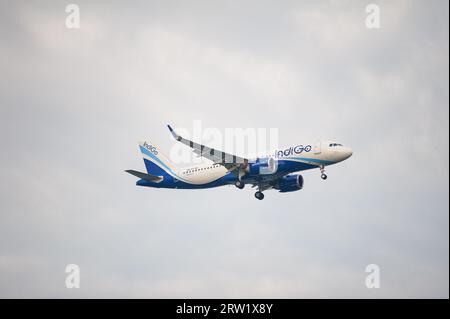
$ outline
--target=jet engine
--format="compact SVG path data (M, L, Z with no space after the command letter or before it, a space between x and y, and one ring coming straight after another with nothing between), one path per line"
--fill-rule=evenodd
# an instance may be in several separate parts
M246 171L252 175L267 174L272 174L276 173L278 168L278 164L277 160L272 157L268 157L270 158L259 158L253 163L249 163L248 170Z
M280 191L278 192L288 192L297 191L303 188L304 182L302 175L298 175L292 174L291 175L287 175L282 177L274 187L276 189Z

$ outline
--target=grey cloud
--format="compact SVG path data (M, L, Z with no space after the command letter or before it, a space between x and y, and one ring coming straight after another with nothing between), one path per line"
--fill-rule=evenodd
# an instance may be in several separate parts
M364 25L364 5L358 1L261 1L247 1L236 4L223 1L161 2L107 2L77 1L81 9L81 29L69 30L64 27L64 4L50 1L18 2L0 5L0 132L2 136L1 168L0 287L1 297L327 297L391 298L396 297L448 297L448 141L448 2L381 1L381 30L367 30ZM250 190L239 191L231 187L198 191L140 189L122 170L143 167L135 142L148 137L168 153L173 143L164 125L168 123L189 129L195 119L201 119L204 127L279 127L281 142L286 145L323 138L337 139L354 148L354 157L328 170L330 179L324 184L315 171L305 172L306 188L299 193L279 194L270 190L263 202L256 202ZM81 265L81 290L67 290L64 286L64 266L73 262ZM381 265L383 287L375 291L364 288L365 266L372 263Z

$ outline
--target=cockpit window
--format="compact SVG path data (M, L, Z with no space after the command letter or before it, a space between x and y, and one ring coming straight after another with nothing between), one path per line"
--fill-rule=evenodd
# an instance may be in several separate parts
M337 143L333 143L329 144L329 147L334 147L341 146L341 147L344 145Z

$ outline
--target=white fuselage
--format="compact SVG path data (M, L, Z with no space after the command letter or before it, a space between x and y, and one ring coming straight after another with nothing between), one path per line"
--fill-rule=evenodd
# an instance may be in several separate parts
M278 149L258 158L273 158L280 160L298 162L314 165L318 167L323 167L343 161L352 155L352 150L337 143L331 142L317 142L313 148L310 144L299 145L283 149ZM198 185L212 182L226 175L229 171L223 166L218 164L206 163L202 163L196 165L178 169L178 175L183 181Z

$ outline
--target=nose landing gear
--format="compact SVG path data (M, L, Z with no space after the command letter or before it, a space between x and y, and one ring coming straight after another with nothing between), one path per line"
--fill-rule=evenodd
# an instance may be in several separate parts
M322 179L325 180L329 177L325 174L325 168L324 166L320 166L321 176Z

